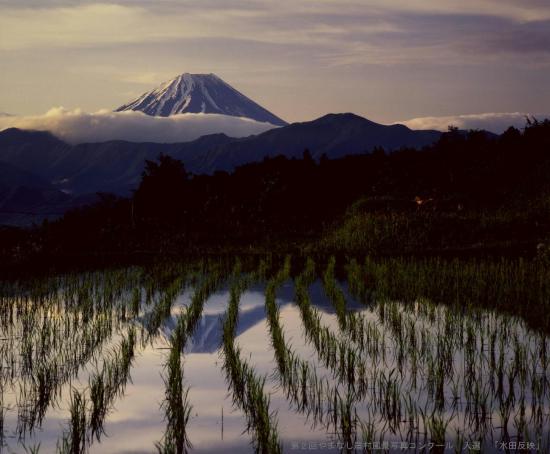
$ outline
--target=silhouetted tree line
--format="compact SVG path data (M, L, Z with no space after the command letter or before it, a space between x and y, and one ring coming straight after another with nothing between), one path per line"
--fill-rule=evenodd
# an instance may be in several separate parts
M435 144L422 150L406 149L388 153L379 148L370 153L331 160L324 156L317 163L306 149L301 160L280 156L241 166L231 173L217 172L212 175L190 175L180 161L161 155L156 162L147 161L140 185L131 197L123 198L103 193L97 204L68 212L62 219L25 231L10 229L0 233L0 249L5 257L28 257L34 254L48 257L80 255L150 253L184 253L190 251L246 250L261 244L276 248L292 247L314 240L339 223L349 207L360 198L362 212L396 212L413 214L421 210L430 210L434 213L453 211L483 212L508 206L519 212L532 203L550 195L550 121L529 120L523 131L510 127L501 137L481 131L462 132L452 128ZM539 230L549 225L549 213L541 213L537 219Z

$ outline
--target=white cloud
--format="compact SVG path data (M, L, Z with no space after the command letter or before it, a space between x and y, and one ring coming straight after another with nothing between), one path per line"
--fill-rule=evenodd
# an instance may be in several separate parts
M116 112L102 110L95 113L86 113L79 109L70 111L60 107L49 110L46 114L38 116L16 116L0 117L0 131L12 127L21 129L50 131L56 136L72 144L88 142L99 142L111 140L123 140L139 142L152 142L169 143L190 141L207 134L222 133L232 137L243 137L260 133L276 127L272 124L259 122L246 118L215 114L189 113L176 115L168 117L153 117L136 111Z
M520 129L525 126L527 117L534 117L538 119L550 118L550 114L533 114L527 113L515 112L513 113L489 113L473 114L450 116L416 118L400 122L397 122L407 126L412 129L432 129L446 131L449 125L453 125L465 130L474 129L484 129L499 134L505 131L510 125Z

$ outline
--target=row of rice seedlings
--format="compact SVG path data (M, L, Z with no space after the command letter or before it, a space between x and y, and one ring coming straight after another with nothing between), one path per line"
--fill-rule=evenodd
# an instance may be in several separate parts
M178 276L166 289L158 294L158 300L155 304L152 312L148 316L145 322L148 331L150 335L156 334L163 321L170 317L172 306L177 297L181 294L187 283L186 276Z
M334 274L335 262L335 258L333 255L329 260L325 271L323 274L323 283L325 292L335 308L338 321L342 332L346 332L347 326L348 325L347 320L348 316L353 316L353 314L348 313L345 297L338 285Z
M103 423L108 413L112 408L113 403L116 398L122 396L126 385L130 379L130 372L135 353L136 334L134 328L130 327L128 331L128 336L122 340L119 347L113 350L108 361L104 361L102 369L89 377L89 383L91 407L89 414L89 428L90 434L89 439L96 438L99 442L104 431Z
M415 371L414 378L424 365L429 373L418 392L427 390L436 408L442 409L445 404L444 388L456 372L453 357L456 348L464 349L466 360L464 390L465 398L472 403L466 406L465 413L472 430L485 430L486 422L490 417L492 402L489 398L485 386L478 389L480 373L476 374L476 364L475 355L479 358L480 348L485 343L483 332L490 332L490 327L480 329L479 324L482 320L475 319L477 337L472 335L471 325L466 324L465 332L461 322L455 330L457 320L451 311L444 311L444 321L445 337L424 329L420 332L420 339L417 332L419 328L412 318L403 316L397 305L387 303L381 315L381 319L390 329L393 346L391 350L399 370L403 370L407 357L411 356L411 370ZM529 381L526 370L524 359L527 355L524 348L516 342L514 348L515 365L524 372L518 373L519 381L522 387ZM434 305L430 304L426 313L434 321ZM540 399L536 399L539 403L535 414L543 414L540 404ZM531 351L531 356L538 357L544 349L540 349L539 352ZM358 281L360 275L356 266L352 267ZM459 397L454 397L450 403L456 407ZM466 332L466 342L462 342L460 334ZM416 388L416 379L411 379L412 390ZM544 386L535 386L539 395ZM374 387L377 383L371 375L371 383ZM543 378L534 381L543 383L547 380ZM505 332L501 339L507 339ZM409 391L403 390L406 396ZM359 375L363 375L359 367ZM456 390L454 396L460 393ZM384 339L384 335L377 338ZM432 343L434 347L427 347ZM381 350L386 351L384 346Z
M410 344L415 347L409 349L417 356L411 355L426 372L424 384L418 392L427 391L435 410L442 411L445 404L457 410L459 401L464 397L466 404L463 413L467 430L471 433L478 433L482 435L492 430L491 421L494 404L490 392L498 390L493 381L495 359L491 360L484 352L484 345L493 343L492 349L497 349L492 340L496 335L488 336L484 333L502 329L498 336L501 340L500 353L499 392L503 392L503 377L508 375L508 381L513 383L517 377L517 383L508 385L512 391L515 387L525 391L529 382L534 383L529 377L529 368L538 371L530 373L532 377L548 375L534 366L529 367L526 357L544 357L543 348L536 350L534 342L528 356L526 348L529 342L519 342L516 329L514 336L510 329L510 319L505 323L501 322L501 327L488 324L489 317L458 318L450 311L444 311L444 317L430 320L439 324L435 333L432 328L421 328L421 340L416 346L416 341ZM463 392L455 387L450 402L445 402L444 388L456 372L454 367L453 348L463 352ZM414 338L412 329L417 330L409 318L401 316L403 334L395 336L392 350L395 356L395 361L399 364L399 349L394 343L398 340ZM388 310L392 303L385 302L385 323L394 335L396 318L394 309ZM544 412L540 396L542 387L536 386L538 396L532 395L534 413L540 415ZM504 370L504 341L513 354L508 357L509 371ZM510 396L506 399L497 399L504 403L503 414L509 417ZM454 316L453 331L449 330L449 320ZM434 314L432 310L425 311L425 306L429 302L424 302L421 306L426 313ZM415 385L408 390L402 390L407 394L415 390ZM539 383L546 380L534 378ZM444 330L444 336L439 330Z
M356 258L352 258L345 266L347 281L351 295L352 295L360 301L366 302L367 292L366 280L365 278L366 276L364 271Z
M192 408L188 398L189 387L184 386L183 379L183 366L181 360L181 340L177 337L181 334L175 333L170 340L171 347L169 357L165 367L168 376L164 378L165 386L165 398L163 405L165 410L166 428L163 438L156 446L159 452L164 453L185 453L193 447L187 433L187 426L189 421Z
M268 281L265 292L266 299L265 306L268 323L271 334L273 347L275 351L276 357L278 364L278 368L282 373L283 378L287 376L286 366L288 362L286 343L281 329L278 323L279 317L279 309L276 303L276 289L290 276L290 257L286 257L284 267L279 271L275 277Z
M73 389L70 404L70 419L68 423L68 427L63 433L57 444L58 451L62 453L86 453L94 440L101 441L101 437L104 433L104 420L113 407L114 401L124 393L125 386L130 379L130 371L135 353L136 334L134 329L130 327L127 337L123 338L117 348L112 349L110 353L106 355L101 367L91 374L89 378L88 387L81 390Z
M195 288L190 304L179 316L174 330L170 338L170 352L165 367L165 398L163 405L165 411L166 429L163 438L156 446L159 452L166 453L185 453L192 448L192 444L188 436L187 427L190 417L192 406L188 398L189 388L184 385L184 377L181 356L189 337L191 337L202 314L205 302L213 291L219 286L224 277L218 266L212 266L202 270L205 275L202 280ZM174 292L172 298L178 295Z
M89 434L87 439L90 443L94 437L98 440L103 432L103 421L114 398L123 393L124 387L129 377L129 372L134 352L135 337L133 328L131 328L129 338L121 343L120 356L115 353L113 361L104 364L102 371L90 377L90 392L92 403L88 418ZM172 346L167 368L169 372L166 384L166 401L162 404L165 408L167 419L167 430L162 442L156 446L163 452L185 452L191 446L186 434L185 428L190 415L191 407L188 402L187 395L188 389L183 390L180 356L182 342L178 335L182 331L176 330L175 335L172 339ZM199 300L207 299L209 289L215 279L209 278L195 291L194 303L198 304ZM175 280L176 284L171 285L161 296L162 302L177 297L177 290L182 284L180 280Z
M21 367L16 371L16 379L12 384L19 388L18 409L18 433L23 437L27 431L32 431L36 425L40 425L47 409L56 401L64 384L77 376L81 368L98 354L102 346L112 335L111 319L103 317L96 317L93 321L80 327L76 325L67 329L52 329L50 335L56 338L55 345L50 345L48 349L39 349L40 341L36 341L36 331L26 331L21 341L22 361ZM14 349L10 352L16 355L18 350ZM44 328L38 332L44 333Z
M413 401L410 397L412 392L415 396L414 400L419 401L421 394L426 395L433 408L432 414L434 410L443 411L445 403L444 390L444 384L447 376L445 373L448 369L445 363L446 357L443 346L445 339L440 336L436 337L434 344L429 350L427 340L433 340L429 332L422 330L422 356L420 361L424 367L421 369L426 372L421 385L418 389L416 383L416 377L411 382L411 386L408 390L401 387L400 393L409 396L409 401ZM402 371L404 366L403 347L404 339L411 336L403 332L407 326L416 329L409 323L404 323L405 318L402 314L397 317L396 305L392 303L385 303L386 311L391 315L385 319L386 324L390 328L390 332L394 335L392 350L394 364ZM416 414L420 409L414 407L409 413ZM417 424L412 426L418 431L422 428ZM403 383L404 375L400 373L401 386ZM379 383L378 387L383 389L384 383ZM413 354L413 358L418 362L418 357ZM388 306L394 306L392 310L387 310ZM390 422L390 427L392 427L391 418L387 418ZM431 352L434 348L435 353Z
M324 387L316 385L321 382L313 373L312 389L316 390L319 395L317 400L326 399L327 407L327 421L328 427L332 426L344 444L345 449L350 450L354 445L359 421L355 407L355 403L364 393L365 384L361 379L365 372L364 364L357 362L357 352L348 341L338 340L327 327L321 326L319 313L311 306L308 293L308 288L315 278L315 263L309 258L303 273L295 279L296 300L300 308L306 334L314 345L321 360L325 359L325 365L334 371L339 366L340 373L335 374L338 384L346 384L343 397L337 386L331 388L326 380ZM328 276L333 276L333 260L324 276L329 280ZM357 380L354 372L357 368L362 372ZM348 317L347 312L343 317Z
M331 386L326 378L320 380L315 372L315 367L298 357L287 344L280 324L278 308L275 303L275 290L281 280L273 279L266 289L266 305L270 330L278 365L278 375L282 385L291 401L296 404L299 411L306 412L308 417L312 416L314 425L321 422L327 430L337 434L339 439L347 447L355 445L358 418L355 409L356 393L352 386L344 390L344 395L339 391L338 386ZM308 284L314 280L314 261L308 260L304 272L295 279L296 300L303 303L308 290ZM309 314L314 319L319 314Z
M524 432L535 424L540 427L548 411L548 368L546 338L542 335L527 342L513 336L522 330L521 325L500 318L484 316L470 304L466 304L463 310L443 310L429 301L410 301L404 305L394 303L382 297L388 289L377 287L376 281L365 266L364 285L379 294L375 308L384 327L366 326L367 335L360 336L370 361L369 368L365 370L364 361L356 361L355 384L362 394L385 395L389 385L379 392L389 375L374 374L375 369L393 367L400 372L400 392L404 398L412 396L420 403L429 395L436 408L452 408L457 412L465 405L461 413L464 417L465 433L492 431L490 420L484 418L494 412L494 403L505 420L512 418L517 430ZM27 338L23 351L27 358L32 358L32 344ZM49 337L43 335L40 350L51 350ZM80 299L90 317L94 313L86 304L86 292L81 292ZM456 369L455 352L462 352L463 363L461 369ZM400 286L407 282L408 276L392 276ZM52 308L56 299L51 291L48 298L43 297ZM76 326L82 319L77 317L71 320L66 318L70 326ZM25 327L31 327L37 323L29 316L25 321ZM386 399L373 398L374 402L379 410ZM7 321L18 311L2 314L2 318ZM418 404L409 413L418 420ZM311 310L307 312L315 327L315 311ZM454 391L445 399L446 389L454 385ZM533 410L518 415L522 405ZM416 422L416 432L428 424ZM530 394L523 397L521 391L530 389ZM334 364L338 364L342 356L340 351ZM26 359L26 368L30 370L31 361ZM434 411L426 409L425 414L430 415ZM391 343L388 350L386 337Z
M82 276L67 276L55 279L55 284L48 286L48 291L39 294L40 302L33 301L31 296L38 292L26 292L8 299L2 296L9 304L2 313L3 326L7 328L4 332L9 340L10 345L3 344L2 352L7 353L2 358L2 364L12 364L8 374L2 374L1 384L4 389L7 379L12 389L19 389L17 401L18 414L17 431L21 439L29 432L40 426L47 410L61 395L63 385L77 376L82 366L94 359L101 352L101 347L128 318L126 308L133 307L131 314L137 314L136 301L142 295L136 289L142 273L134 270L114 273L93 273ZM16 333L13 326L19 326ZM3 367L2 372L9 370Z
M11 322L7 331L7 336L9 347L2 349L2 364L10 364L9 375L2 375L1 380L3 390L6 386L16 393L18 414L16 431L21 439L41 425L46 412L61 396L61 390L65 384L76 378L83 366L97 356L103 345L112 336L114 327L119 326L120 307L107 308L100 310L89 310L101 306L96 301L100 292L95 286L104 285L108 278L99 279L96 274L89 279L93 284L85 285L86 290L79 293L79 304L75 303L71 296L77 293L77 284L82 281L75 278L55 281L61 285L67 283L67 287L51 287L48 294L40 295L41 302L32 301L28 293L10 298L3 314L9 313ZM125 301L123 294L135 281L136 272L119 274L115 292L120 295L119 302ZM82 306L89 315L83 319L79 313ZM125 283L122 278L129 276L129 282ZM111 310L119 311L114 314Z
M369 347L374 347L374 354L378 353L378 349L376 343L369 343L369 334L376 330L375 323L367 319L360 313L351 312L347 310L347 304L345 295L338 283L335 276L335 269L336 261L334 257L330 257L327 267L323 275L323 282L325 293L335 308L340 328L343 334L349 335L352 341L357 345L360 354L365 353L365 349L370 354ZM349 287L351 294L360 299L364 299L364 281L360 278L361 270L356 260L352 260L345 268L348 270Z
M142 273L138 270L132 269L112 272L88 273L81 275L69 275L47 280L47 285L40 282L33 286L33 282L21 284L17 294L1 295L3 306L0 316L0 330L6 341L0 350L2 365L0 377L0 386L16 397L18 415L16 432L21 439L41 425L46 412L60 397L63 386L77 376L82 367L97 356L103 345L126 318L125 313L129 291L134 294Z
M152 305L152 309L145 319L145 324L151 337L155 337L158 329L165 320L170 317L172 306L176 299L187 286L196 288L206 275L213 272L220 273L220 269L217 264L211 265L204 261L193 264L181 264L177 266L172 263L166 270L158 264L152 272L152 276L148 275L149 279L145 284L146 304Z
M247 432L252 433L255 451L265 453L277 453L282 452L282 446L279 440L276 417L270 410L270 400L269 395L265 393L264 389L266 378L257 376L252 366L241 357L240 349L235 343L235 335L238 318L240 297L250 283L250 278L240 276L235 278L230 290L230 298L227 311L223 322L222 347L223 365L229 389L232 393L233 404L244 412L247 420Z
M215 264L203 272L203 279L199 282L195 288L189 305L185 307L182 313L178 318L173 335L180 345L180 350L183 350L189 337L193 335L198 322L202 316L204 305L209 296L222 284L226 277L225 271Z
M317 309L312 306L308 292L308 288L315 278L315 264L312 259L307 259L305 268L303 273L295 279L296 295L296 302L299 309L306 338L314 347L322 364L332 372L334 378L348 386L350 392L355 392L359 397L362 386L356 379L356 370L360 368L360 350L347 338L341 339L337 336L326 326L321 323L321 317Z
M391 299L407 302L414 302L420 297L428 298L437 303L452 304L468 309L481 307L497 310L521 317L535 328L550 333L550 267L538 260L510 259L475 261L432 259L421 260L389 259L377 260L366 258L363 268L363 278L369 292L375 292L378 297L385 296Z
M87 425L86 408L87 404L85 395L81 394L78 390L73 390L70 405L70 418L69 429L63 433L63 434L57 445L57 449L60 454L76 454L85 453L87 445L86 433Z
M322 422L326 407L325 398L328 393L324 389L329 386L327 380L319 380L315 372L315 367L304 361L289 347L280 324L279 308L276 302L276 289L289 277L290 261L288 256L284 265L278 274L267 283L265 294L266 298L265 304L268 323L277 366L276 375L288 398L294 403L298 410L312 415L314 422Z

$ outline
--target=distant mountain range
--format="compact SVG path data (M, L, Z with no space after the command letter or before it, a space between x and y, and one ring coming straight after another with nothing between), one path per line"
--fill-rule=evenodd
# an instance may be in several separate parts
M157 88L142 95L136 99L116 109L117 112L130 110L139 111L152 116L169 116L182 113L212 113L249 118L262 122L267 122L277 126L282 126L288 124L232 87L214 74L194 74L184 73L169 81L163 83Z
M95 194L78 195L65 193L44 179L32 173L28 172L6 162L0 162L0 225L27 225L41 222L45 219L55 219L71 208L78 207L96 200Z
M220 146L212 148L199 162L194 163L196 171L206 173L216 170L230 170L245 163L260 160L267 156L284 155L288 157L301 157L305 149L309 150L314 158L318 159L324 154L330 158L338 158L346 155L370 152L377 147L381 147L388 151L392 151L404 147L420 148L432 144L440 138L442 132L429 130L415 131L401 125L382 125L351 113L329 114L313 121L296 123L280 128L276 128L255 136L232 140Z
M18 130L13 128L0 132L0 160L36 175L59 188L72 193L107 191L126 193L138 183L146 159L154 159L162 152L183 161L189 171L198 174L207 174L219 170L230 170L245 163L259 161L268 156L284 155L288 157L301 157L304 150L309 149L313 157L318 159L325 153L330 159L346 155L369 152L377 146L390 151L403 147L421 148L436 141L442 133L436 131L414 131L402 125L381 125L356 115L349 114L330 114L309 122L297 123L267 131L261 134L244 138L232 138L222 134L207 135L190 142L168 144L115 141L80 144L72 146L58 139L48 132Z
M313 157L317 159L324 154L330 158L369 152L376 147L382 147L389 151L404 147L420 148L436 142L442 133L437 131L414 131L402 125L382 125L353 114L330 114L309 122L296 123L269 130L261 134L244 138L232 138L222 134L207 135L191 142L167 144L115 141L69 145L47 132L25 131L12 128L0 132L0 161L14 170L3 172L21 175L17 183L0 176L0 184L10 191L33 187L37 192L35 207L40 206L42 210L60 209L58 201L63 201L62 206L69 207L83 200L91 200L89 194L100 192L111 192L123 195L129 194L139 183L146 159L153 160L161 153L167 154L184 162L188 171L197 174L207 174L219 170L229 171L242 164L261 160L268 156L284 155L290 157L301 157L305 148L309 149ZM28 203L19 211L30 211L33 205ZM17 211L18 204L11 202L10 211ZM4 215L0 222L8 223ZM7 209L0 204L0 212ZM49 201L53 196L55 203Z

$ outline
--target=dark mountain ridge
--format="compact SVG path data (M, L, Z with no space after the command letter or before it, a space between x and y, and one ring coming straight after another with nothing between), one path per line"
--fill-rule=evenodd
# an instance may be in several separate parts
M211 174L219 170L230 171L241 165L280 155L288 157L301 157L306 148L317 161L324 155L331 158L370 152L378 146L390 151L405 147L418 149L436 142L442 134L437 131L414 131L402 125L381 125L351 113L326 115L313 121L296 123L267 131L261 134L242 138L231 138L224 134L214 134L203 136L191 142L177 143L137 143L118 140L95 143L85 143L72 146L45 131L26 131L13 128L0 132L0 160L32 174L49 184L56 190L72 197L100 192L109 192L121 195L129 195L138 185L146 160L155 160L161 153L183 161L187 170L194 174Z
M283 155L289 157L300 157L305 149L308 149L314 158L318 159L324 154L331 159L349 155L367 153L378 147L391 151L404 147L421 148L437 141L442 132L432 130L414 131L403 125L382 125L351 113L341 114L328 114L313 121L294 123L282 128L276 128L255 136L233 141L210 150L198 169L200 173L211 173L212 169L221 170L230 170L245 163L258 161L268 156Z
M96 201L97 197L93 195L71 195L62 191L55 186L39 176L8 163L0 162L0 225L28 225L41 222L45 219L53 219L57 218L69 209Z
M10 129L0 132L0 159L39 176L67 191L82 193L102 190L125 193L137 183L146 159L152 159L163 153L183 161L189 172L209 174L219 170L231 170L244 163L260 161L267 156L284 155L288 157L299 157L307 147L314 158L319 159L324 153L330 158L373 151L376 146L389 151L404 147L420 148L435 142L442 134L437 131L414 131L402 125L382 125L353 114L328 114L313 121L297 123L267 131L261 134L237 139L221 134L206 135L190 142L166 144L148 142L138 143L117 140L97 143L88 143L71 146L47 132Z

